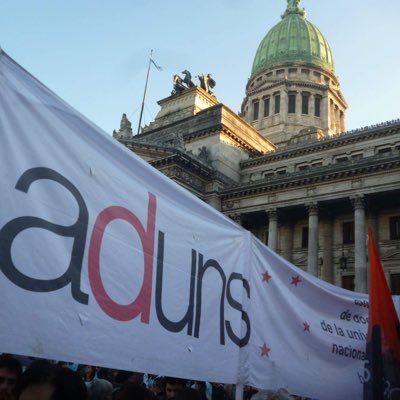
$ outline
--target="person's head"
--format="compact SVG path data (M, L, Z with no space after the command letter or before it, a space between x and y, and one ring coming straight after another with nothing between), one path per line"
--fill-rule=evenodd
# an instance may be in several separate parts
M201 393L205 393L207 389L206 384L204 381L195 381L195 388Z
M178 392L186 387L186 381L182 379L170 377L166 377L165 379L166 383L165 389L166 399L169 400L175 400Z
M129 382L133 384L140 385L144 385L143 381L144 375L143 373L135 372L131 372L127 380Z
M10 355L2 354L0 357L0 400L10 400L14 398L16 383L20 376L22 372L22 368L20 362L16 359Z
M119 391L116 398L118 400L133 400L131 399L140 400L155 400L155 395L148 389L142 385L138 385L133 383L128 382L122 386L122 387Z
M87 391L84 383L78 374L67 368L60 367L43 360L39 360L32 363L21 376L17 384L16 393L16 399L20 400L87 400Z
M151 389L153 392L153 393L157 395L161 393L165 393L165 387L166 385L165 378L161 377L156 377L153 382Z
M95 377L96 371L96 367L91 365L85 365L83 372L84 372L84 378L86 381L90 381Z
M128 382L130 383L139 385L144 386L143 378L144 374L142 373L135 372L129 371L119 370L116 375L114 380L114 384L117 386L121 386Z

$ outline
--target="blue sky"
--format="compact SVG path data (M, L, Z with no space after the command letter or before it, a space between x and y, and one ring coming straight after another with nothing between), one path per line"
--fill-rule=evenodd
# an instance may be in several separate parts
M110 134L119 127L121 115L125 111L135 129L139 118L149 53L153 48L155 61L163 67L163 71L151 70L144 116L144 123L151 123L159 109L157 100L168 97L172 89L172 76L188 68L193 76L210 72L216 81L215 95L235 112L239 111L255 53L259 43L271 27L277 23L286 7L286 0L158 0L3 0L0 16L0 46L15 60L65 100ZM400 91L399 56L400 25L397 20L400 13L400 0L303 0L301 4L306 10L308 19L318 27L329 41L333 52L336 69L344 95L349 105L347 113L347 128L352 129L400 117L399 95Z

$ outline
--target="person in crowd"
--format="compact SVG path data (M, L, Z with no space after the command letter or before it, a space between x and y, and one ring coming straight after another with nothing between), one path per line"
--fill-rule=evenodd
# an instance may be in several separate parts
M195 381L193 387L199 392L201 400L207 400L207 389L206 382L200 381Z
M0 400L15 400L15 391L16 383L20 376L22 372L22 368L20 362L15 358L10 355L6 354L2 354L0 357Z
M96 367L91 365L86 365L84 369L84 382L86 386L88 393L88 400L112 400L113 387L111 383L107 380L96 377Z
M258 390L251 386L247 385L244 386L243 395L243 399L246 400L250 400L254 394L255 394L259 391Z
M134 384L136 383L126 382L121 388L116 395L116 400L155 400L156 398L153 392L142 385Z
M274 390L260 390L256 393L252 395L251 400L291 400L293 399L286 389L282 388L276 391Z
M185 387L177 392L176 396L176 400L201 400L201 396L200 392L196 389L191 387Z
M140 386L145 387L145 385L143 379L144 375L145 374L131 371L119 370L114 371L116 372L113 381L113 399L116 399L118 393L122 387L123 386L127 383L131 383Z
M166 384L165 378L160 376L158 376L153 379L153 383L150 388L155 395L155 397L159 400L165 400L166 396L165 392Z
M212 386L212 400L227 400L228 398L224 385L221 383L213 383Z
M170 377L166 377L165 380L166 384L165 388L166 400L176 400L176 397L178 392L186 387L186 381L183 379Z
M63 368L44 360L38 360L29 365L17 382L16 389L16 400L87 400L87 390L79 374L67 368Z

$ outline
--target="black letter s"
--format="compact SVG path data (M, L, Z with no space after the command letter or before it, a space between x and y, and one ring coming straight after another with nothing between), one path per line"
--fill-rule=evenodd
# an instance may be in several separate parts
M248 342L250 338L250 334L251 330L250 321L248 314L242 310L242 304L233 299L230 288L231 282L234 280L238 280L242 281L244 289L246 290L247 296L250 299L250 287L248 281L244 279L242 275L238 273L232 273L228 279L227 290L227 294L226 294L228 302L235 310L241 311L242 319L245 323L247 327L245 336L241 339L236 336L232 329L231 325L229 321L225 321L225 324L228 335L233 342L240 347L244 347Z

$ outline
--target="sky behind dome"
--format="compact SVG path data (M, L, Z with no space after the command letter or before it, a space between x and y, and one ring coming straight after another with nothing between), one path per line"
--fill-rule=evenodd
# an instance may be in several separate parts
M153 121L159 109L157 101L171 95L173 75L187 69L195 76L205 73L211 73L216 82L214 92L219 100L238 113L245 94L245 86L250 74L254 56L259 43L269 30L278 22L286 7L287 0L190 0L185 2L172 0L3 0L0 16L0 46L12 58L70 104L110 134L119 127L122 113L126 113L136 131L140 112L150 50L154 51L153 58L164 70L151 69L143 121L147 124ZM400 87L399 67L400 0L303 0L300 5L306 9L308 20L318 27L330 43L343 94L349 105L347 113L347 128L352 129L400 118L398 98Z

